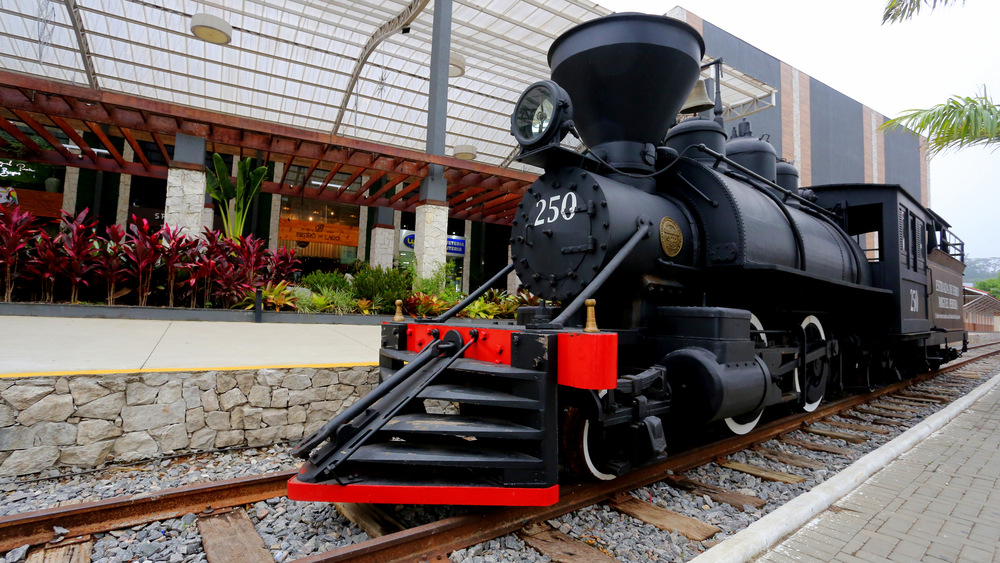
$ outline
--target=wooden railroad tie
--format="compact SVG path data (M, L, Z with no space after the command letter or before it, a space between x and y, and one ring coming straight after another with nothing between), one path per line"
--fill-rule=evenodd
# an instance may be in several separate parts
M837 414L838 417L861 421L868 424L875 424L887 426L900 426L904 424L900 421L882 417L875 415L869 415L873 417L871 420L863 417L855 413L847 412L842 412Z
M886 418L907 419L913 418L912 415L895 412L889 412L886 410L881 410L881 405L877 409L864 405L859 405L853 409L859 412L878 416Z
M871 432L881 434L888 434L891 432L887 429L881 428L877 426L849 423L830 419L826 419L822 421L828 425L849 430L853 430L865 432Z
M517 532L518 536L529 546L556 562L607 563L614 563L616 560L599 549L588 544L583 541L575 539L543 522L535 524L530 524Z
M25 561L27 563L90 563L94 541L91 535L69 537L60 541L33 548L29 553ZM56 506L62 507L81 503L80 499L57 502Z
M741 511L745 511L745 505L749 505L757 509L762 508L766 503L766 501L755 496L746 495L741 493L730 491L717 487L699 482L680 475L670 475L665 480L673 487L689 491L697 495L706 495L716 502L728 504Z
M955 391L957 390L933 386L921 386L919 391L931 391L931 392L943 395L950 401L957 393Z
M786 473L726 459L715 461L718 465L733 470L749 474L763 479L791 484L795 484L805 481L805 477Z
M762 447L757 447L753 450L763 457L781 463L806 469L822 469L826 467L823 463L811 459L807 457Z
M898 395L914 400L923 400L936 403L946 403L950 402L950 397L939 395L930 394L913 391L900 391Z
M355 524L371 538L375 538L404 530L403 526L392 517L373 504L341 503L334 503L336 510L347 519Z
M198 517L197 526L202 539L202 544L208 563L273 563L273 557L254 527L244 509L240 507L232 510L206 516Z
M807 426L801 429L804 432L825 437L843 440L850 443L860 444L866 442L868 438L855 434L823 429L810 426Z
M920 409L915 409L911 407L907 407L898 405L888 404L880 402L874 402L870 404L871 407L895 412L904 413L910 413L914 412Z
M912 407L918 410L927 406L929 402L922 402L909 398L903 398L890 395L879 397L879 401L886 402L891 404Z
M607 503L614 509L652 525L662 530L675 531L695 541L703 541L718 533L721 529L693 518L659 507L626 494L611 499Z
M829 453L847 456L851 456L854 452L848 448L816 443L811 441L784 437L780 439L788 445L797 446L804 449Z

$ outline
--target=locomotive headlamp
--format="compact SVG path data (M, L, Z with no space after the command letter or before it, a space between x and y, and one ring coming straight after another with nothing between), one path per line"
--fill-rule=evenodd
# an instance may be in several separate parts
M564 125L572 118L572 107L568 94L554 81L547 80L533 83L518 99L511 117L511 132L525 151L540 148L554 142L559 142L565 133Z

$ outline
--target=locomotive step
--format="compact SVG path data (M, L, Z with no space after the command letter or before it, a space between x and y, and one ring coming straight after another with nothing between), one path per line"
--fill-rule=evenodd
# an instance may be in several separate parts
M453 384L430 385L417 396L422 399L431 399L498 407L529 409L537 410L542 405L539 401L499 391L477 387L469 387Z
M388 463L404 465L480 467L502 469L542 469L543 463L541 459L519 452L500 451L493 449L484 449L401 442L385 442L387 443L365 445L361 447L350 457L350 461L384 464Z
M499 419L484 418L456 415L414 413L410 414L398 415L384 425L382 430L389 433L444 435L460 436L480 438L532 439L539 439L544 436L541 430Z
M543 376L544 372L513 367L505 364L497 364L483 361L459 358L450 366L450 370L467 372L500 377L528 380L536 380ZM381 356L396 360L408 362L416 357L416 353L403 350L397 350L386 348L380 348Z

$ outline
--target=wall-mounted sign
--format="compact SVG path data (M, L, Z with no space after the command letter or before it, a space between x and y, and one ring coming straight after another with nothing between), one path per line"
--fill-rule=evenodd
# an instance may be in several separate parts
M279 223L279 239L286 240L321 243L357 247L359 238L359 227L339 224L314 222L288 219L281 219Z
M31 173L35 172L35 169L31 168L24 162L16 162L12 160L4 161L0 160L0 178L5 177L19 176L24 173Z
M464 256L465 252L465 246L466 242L464 237L456 236L448 236L447 240L446 255L455 257ZM415 231L400 229L400 237L401 251L406 251L413 252L415 248Z

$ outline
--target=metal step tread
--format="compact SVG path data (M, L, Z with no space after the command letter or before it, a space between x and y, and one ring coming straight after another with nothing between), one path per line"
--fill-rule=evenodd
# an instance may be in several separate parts
M538 400L480 387L471 387L455 384L440 384L428 386L417 396L422 399L431 399L498 407L533 409L539 409L541 404Z
M480 438L535 439L543 438L543 432L539 429L514 423L501 419L454 415L419 413L396 415L384 425L383 432L398 433L466 436Z
M463 358L458 358L449 369L502 377L530 380L536 380L543 376L543 372L528 369L518 368L505 364L500 364ZM409 362L418 354L403 350L398 350L382 347L379 355L389 358Z
M449 446L404 442L386 442L361 446L348 460L352 462L387 463L410 465L465 466L511 469L527 469L542 468L542 460L530 455L519 452L459 446Z

